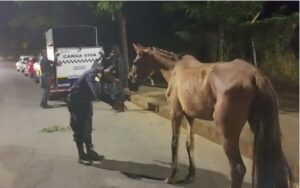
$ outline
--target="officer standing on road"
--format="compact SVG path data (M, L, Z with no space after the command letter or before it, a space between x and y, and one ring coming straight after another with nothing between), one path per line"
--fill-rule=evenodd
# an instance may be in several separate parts
M79 77L72 87L67 99L67 103L70 114L70 125L73 131L74 135L74 140L78 149L79 161L84 163L89 162L96 161L100 161L104 158L93 150L92 137L92 118L93 112L92 105L92 101L99 100L107 103L112 106L114 106L116 102L102 92L102 88L100 80L105 77L104 68L100 66L89 70ZM84 143L86 147L86 153L84 150Z
M41 52L41 56L42 58L40 64L42 74L41 77L41 87L44 89L42 99L40 105L43 108L49 108L52 107L48 105L48 100L50 92L50 87L51 83L50 82L53 71L52 65L51 67L52 62L48 60L45 49L42 51Z
M106 65L107 69L111 69L114 73L116 77L116 78L113 82L109 83L107 83L107 88L112 98L117 98L115 99L119 101L119 104L117 108L115 108L116 111L120 112L125 111L126 107L124 104L125 99L126 101L126 97L124 91L125 85L127 81L127 79L128 71L125 63L119 48L117 45L113 45L111 49L111 51L109 55L106 59Z

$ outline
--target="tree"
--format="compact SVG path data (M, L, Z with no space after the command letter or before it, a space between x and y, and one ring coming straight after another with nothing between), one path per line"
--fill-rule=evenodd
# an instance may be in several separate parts
M262 2L228 2L226 1L222 2L218 2L213 1L209 2L189 2L165 3L165 9L167 12L171 12L175 13L179 11L184 11L185 15L190 19L194 21L198 24L198 28L207 24L213 25L217 31L218 35L218 42L219 40L218 48L219 60L224 60L224 51L225 35L225 31L226 27L231 27L236 24L245 23L243 22L251 21L254 17L262 8Z
M122 10L124 3L120 1L102 1L97 3L97 11L101 13L101 12L113 14L112 15L113 22L116 16L119 25L121 42L122 46L122 51L124 55L125 62L127 67L127 70L129 70L129 66L128 49L127 39L126 26L126 20Z

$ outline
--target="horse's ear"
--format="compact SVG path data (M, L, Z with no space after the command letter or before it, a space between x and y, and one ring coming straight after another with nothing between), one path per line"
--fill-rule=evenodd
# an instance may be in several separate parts
M133 47L134 46L144 49L142 48L146 48L141 45L142 44L137 43L133 43Z
M134 43L133 42L133 46L136 52L138 50L138 46Z
M138 42L137 46L140 48L145 48L140 44Z
M133 43L133 46L137 54L141 53L142 51L141 45Z

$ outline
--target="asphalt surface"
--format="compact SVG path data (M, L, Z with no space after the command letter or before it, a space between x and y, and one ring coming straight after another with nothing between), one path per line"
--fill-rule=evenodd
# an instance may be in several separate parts
M229 167L225 155L221 146L197 135L195 137L195 144L196 182L188 184L183 182L173 185L169 185L162 182L170 173L171 149L171 130L169 120L150 112L145 111L131 103L126 104L129 110L123 113L116 113L107 105L100 102L94 103L94 110L93 123L94 127L93 136L96 151L105 156L105 160L100 164L95 164L91 166L82 165L77 163L77 153L72 137L72 131L68 128L69 120L69 114L62 102L49 102L56 107L48 110L39 108L42 91L31 78L26 77L21 73L14 70L14 63L0 62L0 188L120 188L151 188L162 187L221 188L229 187L230 180L229 175ZM179 150L179 170L177 180L183 179L187 172L188 157L185 148L186 131L182 129ZM247 168L247 172L243 187L250 188L252 161L244 157ZM54 132L48 131L55 126L64 129Z

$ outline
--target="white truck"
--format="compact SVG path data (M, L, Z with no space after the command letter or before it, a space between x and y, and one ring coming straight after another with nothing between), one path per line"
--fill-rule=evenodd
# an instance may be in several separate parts
M50 94L49 100L64 99L67 95L71 87L78 77L84 72L94 66L98 66L102 61L104 55L104 51L102 47L98 45L98 38L97 27L92 26L80 25L76 25L74 26L63 26L49 29L45 34L46 38L46 44L47 56L50 61L54 61L53 69L53 73L51 81L51 85Z

